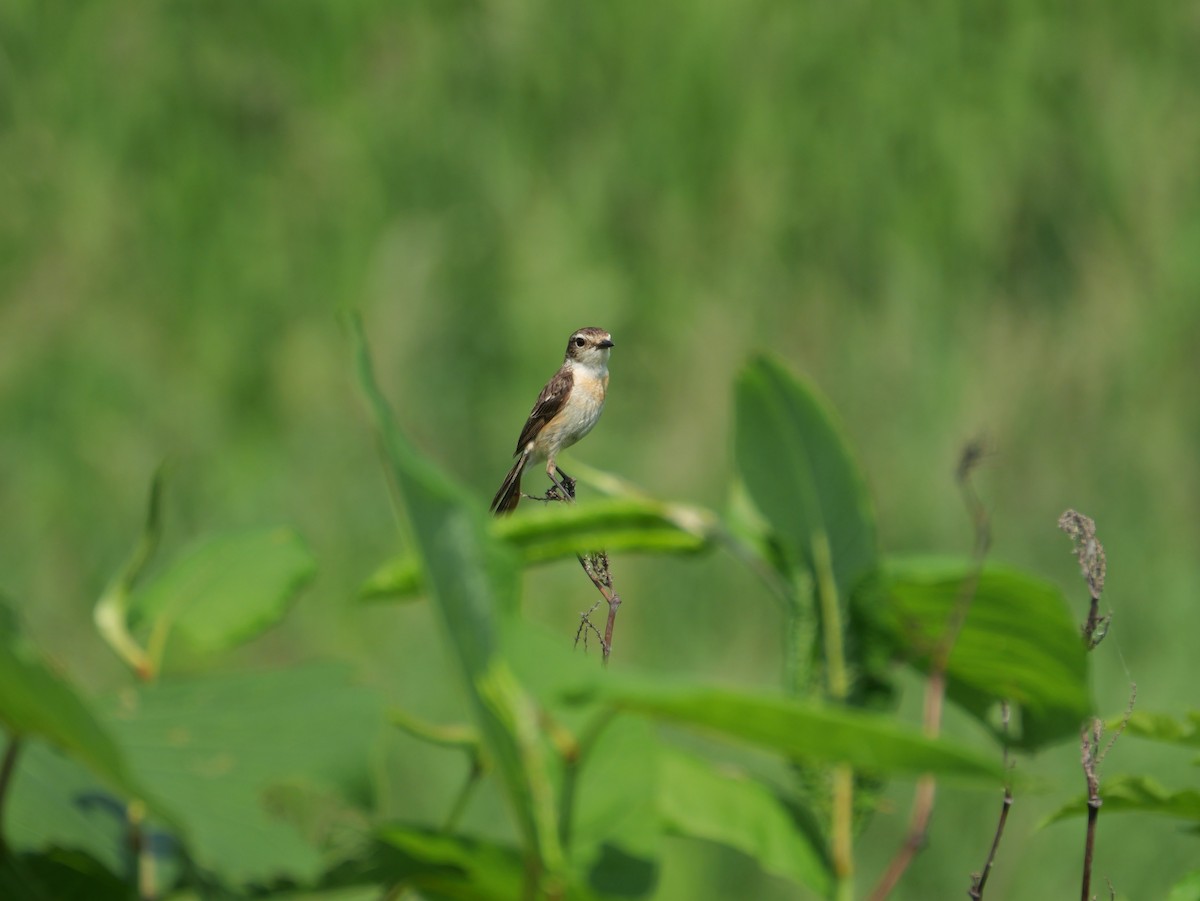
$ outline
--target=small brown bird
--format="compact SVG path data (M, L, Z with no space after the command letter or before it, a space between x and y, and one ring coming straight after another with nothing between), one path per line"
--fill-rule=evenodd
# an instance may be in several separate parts
M593 429L603 410L608 382L607 362L614 344L609 333L598 327L581 328L570 336L562 366L541 391L518 439L515 452L516 460L492 501L490 510L497 515L505 515L515 509L521 497L521 476L529 463L545 461L547 475L562 497L573 496L574 482L555 464L559 451L576 443Z

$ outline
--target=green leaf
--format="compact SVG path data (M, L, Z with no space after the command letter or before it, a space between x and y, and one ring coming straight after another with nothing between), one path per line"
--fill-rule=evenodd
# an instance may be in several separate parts
M513 552L491 536L481 503L469 497L413 448L396 424L374 377L361 321L351 322L360 382L375 418L392 484L397 493L426 576L433 607L471 699L487 754L500 776L527 850L538 860L530 875L548 891L556 891L565 877L565 857L561 847L548 756L541 739L536 706L501 655L498 617L516 613L518 564Z
M1190 711L1185 715L1186 719L1180 720L1169 715L1137 711L1131 714L1125 727L1126 734L1132 735L1164 743L1196 748L1200 746L1200 712ZM1125 716L1112 718L1106 725L1108 729L1118 729L1125 720Z
M54 674L31 644L20 634L16 616L6 604L0 602L0 721L9 733L9 740L40 737L55 745L86 766L108 786L129 798L145 797L111 735L86 702L64 681Z
M819 842L807 834L788 805L765 785L739 771L718 769L708 762L671 748L663 748L659 754L661 776L658 801L666 828L676 834L713 841L736 849L755 859L764 871L789 879L823 897L830 894L834 882L829 861Z
M865 482L832 411L814 388L800 381L774 360L763 358L753 361L739 377L736 389L736 455L739 471L751 498L783 544L793 564L815 572L819 545L827 541L838 593L844 604L856 582L874 567L876 552L874 517Z
M368 601L391 600L414 600L420 597L424 587L422 570L420 561L414 554L394 557L382 564L359 589L359 598Z
M120 879L88 855L78 851L55 848L39 854L0 855L0 897L25 901L135 901L137 895L131 884Z
M987 714L999 700L1007 699L1020 710L1019 724L1010 728L1011 744L1030 750L1077 735L1079 724L1091 711L1087 655L1063 593L1053 584L1011 568L988 564L982 571L967 615L947 663L948 696L1002 736ZM855 604L868 606L867 615L888 632L898 651L918 669L928 669L929 655L940 640L974 566L970 561L926 558L889 558L871 583L864 586Z
M284 878L307 882L319 874L323 859L314 842L322 836L307 837L275 807L284 789L320 796L329 806L325 822L335 822L349 802L368 807L370 750L383 728L382 701L374 692L354 684L347 666L327 664L292 668L276 672L237 674L163 681L122 692L110 711L111 726L132 766L143 777L148 787L178 812L190 858L226 883L242 884Z
M125 800L112 794L94 773L77 761L41 740L27 739L22 743L19 760L4 811L6 834L10 847L19 852L46 852L57 847L83 851L113 873L129 873L134 865L128 843L128 824Z
M130 615L151 623L161 636L169 629L198 651L217 653L256 636L281 619L292 600L315 575L315 562L303 541L292 529L278 527L213 536L197 545L131 598Z
M998 761L943 739L931 740L885 716L843 708L831 708L771 694L689 685L668 686L622 676L600 682L592 690L573 695L575 703L598 700L622 709L699 728L778 752L792 759L829 764L843 762L875 774L919 774L925 772L969 782L999 784L1004 774Z
M376 835L376 846L371 856L369 877L386 885L405 884L430 897L454 899L458 901L508 901L525 897L525 862L517 849L482 839L442 833L423 826L393 824L381 828Z
M1153 778L1130 775L1121 775L1107 778L1101 782L1100 791L1104 814L1124 812L1136 812L1151 813L1200 822L1200 791L1189 789L1173 792L1166 789ZM1040 826L1045 826L1062 820L1087 815L1087 796L1080 796L1043 820Z
M659 780L658 759L660 745L649 724L637 718L621 717L606 722L595 741L583 750L570 829L572 864L596 894L607 898L635 898L648 896L656 886L661 840L661 827L656 801Z
M590 500L585 503L532 505L518 516L495 519L490 525L492 533L517 551L524 566L565 558L600 548L610 551L636 551L658 554L700 553L711 548L717 521L714 514L700 508L667 503L643 497L617 497ZM407 555L387 562L369 578L359 595L368 600L408 598L420 593L422 580L421 566L415 556Z
M1200 869L1190 873L1172 887L1165 901L1200 901Z

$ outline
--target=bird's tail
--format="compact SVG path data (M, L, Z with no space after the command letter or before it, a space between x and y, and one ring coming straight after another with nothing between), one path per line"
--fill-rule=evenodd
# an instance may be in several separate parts
M512 512L517 506L521 497L521 479L524 467L527 461L527 454L522 454L518 458L506 476L492 502L490 508L491 512L497 516L503 516Z

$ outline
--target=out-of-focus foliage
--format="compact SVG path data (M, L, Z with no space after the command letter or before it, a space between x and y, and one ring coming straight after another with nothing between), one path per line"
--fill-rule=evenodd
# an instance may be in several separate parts
M352 601L367 574L413 545L397 546L386 491L353 389L337 312L361 307L379 357L380 379L416 443L484 506L506 468L516 430L574 327L601 324L615 336L610 402L599 428L573 453L662 497L721 511L730 488L733 378L749 353L766 348L829 395L868 478L884 552L966 551L971 539L950 479L960 442L983 433L991 451L979 476L1000 559L1056 580L1082 614L1083 589L1053 521L1069 505L1095 517L1108 552L1112 632L1093 660L1098 711L1119 716L1133 680L1143 708L1179 716L1195 704L1188 636L1197 633L1200 419L1195 335L1200 334L1200 21L1186 4L967 7L961 4L661 3L178 3L0 3L0 579L51 665L97 693L125 687L129 675L92 631L89 613L136 536L150 472L172 459L161 551L146 579L200 536L289 522L305 540L320 570L280 628L197 667L259 668L330 656L349 659L394 702L434 719L467 719L426 606L363 608ZM777 684L782 619L771 593L728 556L650 557L614 556L624 599L615 667ZM958 894L992 834L978 798L940 798L931 844L897 897ZM1119 890L1163 895L1195 851L1186 838L1119 817L1103 823L1097 852ZM380 809L436 823L459 786L458 766L405 739L388 750ZM661 896L792 895L735 855L666 842ZM1077 857L1078 836L1064 823L1019 848L989 883L997 897L1060 896L1078 886L1058 863ZM592 598L570 561L526 573L526 613L568 639ZM1063 745L1021 764L1059 789L1018 803L1009 828L1026 829L1082 789L1075 750ZM1160 772L1173 749L1123 739L1107 765L1115 772ZM863 870L877 869L904 829L899 815L876 817L864 842ZM495 797L468 811L463 828L485 832L506 816ZM37 863L67 882L92 863L66 857ZM984 740L966 717L947 726L957 738ZM918 704L901 684L901 716Z

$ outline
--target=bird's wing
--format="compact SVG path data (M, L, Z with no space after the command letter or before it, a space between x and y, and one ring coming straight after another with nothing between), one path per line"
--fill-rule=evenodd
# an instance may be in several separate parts
M564 406L573 384L572 370L564 368L559 370L546 385L540 393L519 437L514 455L521 454L529 442L535 438L541 430Z

